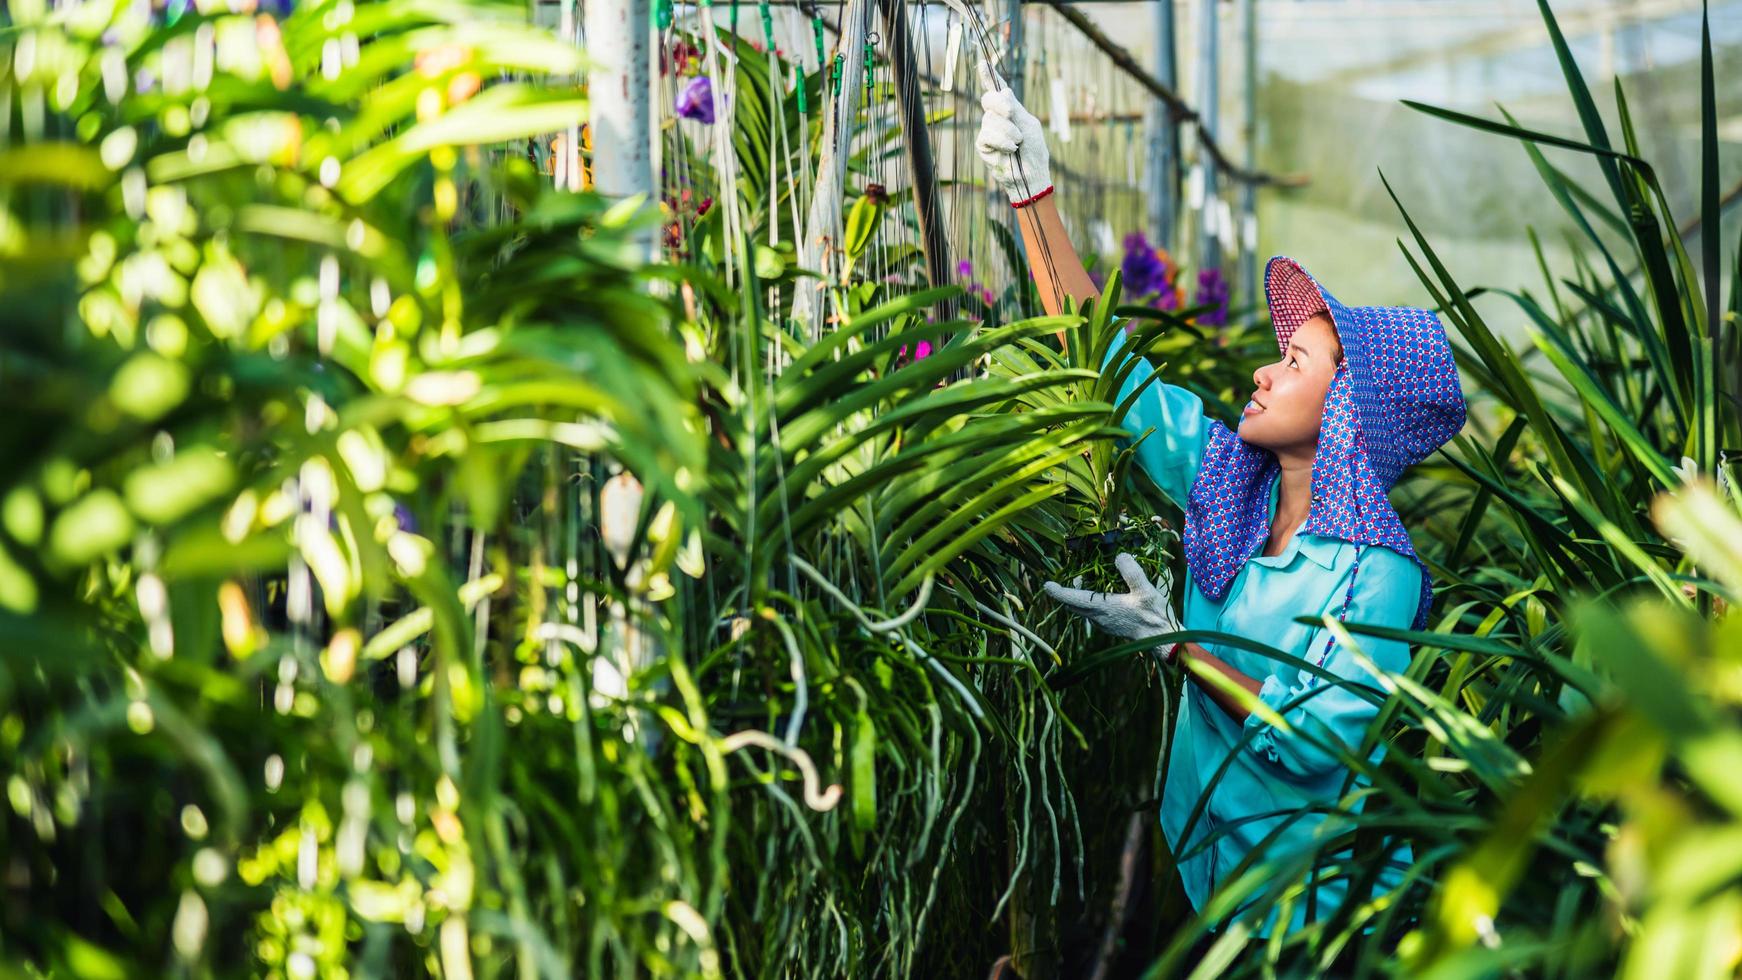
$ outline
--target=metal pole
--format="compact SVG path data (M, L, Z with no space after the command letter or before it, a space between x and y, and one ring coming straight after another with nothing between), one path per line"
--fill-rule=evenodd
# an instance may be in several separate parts
M918 72L912 47L904 0L877 0L886 29L891 70L898 98L898 111L913 192L912 201L920 228L920 242L930 286L943 286L951 281L948 248L939 207L930 136L927 128Z
M595 188L602 194L617 197L654 194L654 177L651 157L650 64L651 0L592 0L585 5L584 20L587 53L594 64L588 77ZM651 229L643 233L643 243L647 256L652 257L655 240Z
M1148 224L1155 242L1163 248L1172 250L1178 191L1178 120L1170 104L1158 98L1152 101L1147 124L1149 131L1149 203ZM1174 0L1156 0L1154 7L1155 49L1153 62L1155 77L1171 90L1177 88L1176 73L1175 16Z
M1219 57L1217 0L1199 0L1198 56L1199 148L1197 163L1203 174L1204 197L1197 228L1200 246L1199 270L1219 267L1221 259L1219 245L1212 226L1217 187L1217 171L1203 137L1214 139L1217 128L1219 91L1218 82Z
M1247 169L1255 172L1257 165L1258 113L1257 105L1258 61L1256 0L1241 0L1244 68L1243 96L1244 100L1243 136ZM1239 226L1236 230L1240 260L1237 292L1248 302L1256 302L1258 298L1258 258L1256 252L1256 187L1249 182L1242 185L1240 192Z

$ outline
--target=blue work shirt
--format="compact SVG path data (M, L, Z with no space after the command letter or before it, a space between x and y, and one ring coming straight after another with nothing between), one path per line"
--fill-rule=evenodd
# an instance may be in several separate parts
M1348 824L1320 812L1300 812L1305 806L1336 804L1350 769L1296 731L1285 732L1254 713L1238 723L1194 681L1188 679L1174 726L1159 822L1176 859L1222 827L1227 833L1178 865L1187 896L1200 912L1219 883L1280 824L1288 823L1253 867L1309 849L1314 838L1341 832ZM1222 601L1209 599L1186 573L1182 628L1220 631L1256 641L1316 664L1333 638L1324 626L1296 624L1295 616L1339 616L1359 551L1360 567L1345 621L1407 629L1413 624L1423 572L1412 559L1388 548L1297 532L1279 556L1264 557L1262 542L1246 560ZM1258 697L1296 729L1357 749L1379 708L1372 701L1267 656L1209 641L1200 645L1236 670L1263 683ZM1212 429L1201 399L1189 390L1155 379L1135 401L1121 425L1136 436L1154 428L1138 445L1135 459L1163 493L1184 509ZM1404 642L1358 635L1360 649L1384 670L1406 672L1411 654ZM1321 665L1330 673L1384 689L1339 643ZM1349 881L1340 876L1317 887L1318 919L1331 917L1348 893ZM1412 858L1407 843L1391 852L1392 861L1377 880L1375 891L1396 887ZM1185 841L1186 823L1229 754L1237 756L1210 791L1208 802ZM1123 383L1116 405L1155 373L1141 363ZM1321 875L1349 868L1346 852L1324 858ZM1305 924L1306 894L1296 897L1289 932ZM1255 934L1268 936L1279 906L1275 905ZM1112 364L1125 343L1123 338L1109 350L1104 366ZM1279 482L1272 480L1269 508L1274 517ZM1377 763L1385 747L1380 741L1368 757ZM1351 793L1371 784L1357 776ZM1283 711L1311 690L1315 695Z

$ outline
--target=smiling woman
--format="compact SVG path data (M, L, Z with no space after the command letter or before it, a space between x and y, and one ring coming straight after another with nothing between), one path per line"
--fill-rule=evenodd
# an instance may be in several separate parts
M1279 360L1256 369L1253 376L1257 388L1243 409L1237 430L1243 442L1270 450L1281 466L1282 504L1278 509L1264 553L1271 556L1279 554L1293 532L1305 519L1311 500L1310 487L1327 392L1344 355L1333 319L1325 312L1316 313L1301 324L1290 338Z
M1320 312L1301 324L1280 361L1257 368L1252 376L1257 387L1243 410L1239 432L1248 443L1279 449L1305 441L1315 441L1323 411L1324 395L1343 353L1334 324L1327 313Z
M1409 648L1397 640L1363 639L1360 657L1340 647L1324 619L1418 629L1427 616L1432 589L1405 530L1384 495L1405 467L1431 453L1463 425L1464 407L1449 347L1431 310L1342 306L1290 258L1272 258L1264 278L1280 357L1254 371L1255 390L1235 432L1208 417L1196 394L1134 370L1116 401L1138 392L1123 426L1136 434L1155 429L1135 446L1138 465L1185 511L1186 586L1181 621L1188 630L1208 630L1256 641L1311 666L1291 668L1267 654L1221 642L1184 643L1162 655L1179 661L1193 680L1175 725L1160 818L1186 894L1201 912L1216 889L1256 862L1314 883L1316 911L1295 904L1289 930L1337 914L1350 883L1296 862L1323 835L1349 831L1333 810L1384 694L1368 662L1389 673L1408 670ZM1383 842L1388 858L1373 887L1393 887L1411 849ZM1091 601L1051 587L1048 592L1087 617L1126 597ZM1249 923L1260 936L1275 928L1276 904L1262 922ZM1128 355L1116 344L1106 363L1116 367ZM1362 769L1379 763L1382 741L1365 758ZM1164 587L1154 602L1171 602Z
M1131 405L1122 425L1134 434L1137 465L1185 512L1186 583L1182 617L1173 617L1170 579L1153 586L1129 555L1116 560L1131 592L1112 596L1045 583L1045 593L1110 633L1142 639L1187 630L1211 631L1259 644L1182 643L1161 650L1162 661L1181 663L1192 680L1175 721L1159 818L1186 894L1201 913L1215 891L1237 881L1229 906L1260 936L1281 925L1290 930L1343 912L1351 871L1328 869L1322 857L1347 852L1353 828L1340 802L1351 777L1358 787L1383 753L1384 741L1361 751L1385 694L1373 668L1397 674L1409 668L1410 650L1401 640L1365 639L1358 654L1342 649L1328 619L1420 629L1433 599L1429 577L1386 493L1406 468L1435 451L1464 425L1465 406L1449 343L1434 311L1401 307L1344 307L1293 259L1276 255L1265 267L1265 290L1280 356L1253 372L1256 387L1234 431L1209 417L1199 396L1140 368L1130 372L1113 403ZM1095 292L1063 231L1050 185L1039 193L1010 191L1029 254L1049 256L1033 270L1049 313ZM1045 146L1025 109L1002 90L988 97L979 149L995 173L1047 174ZM1411 850L1388 833L1362 846L1386 857L1369 884L1380 892L1396 885ZM1293 904L1253 900L1265 887L1298 882L1311 898ZM1122 368L1129 356L1122 337L1106 354L1105 369Z

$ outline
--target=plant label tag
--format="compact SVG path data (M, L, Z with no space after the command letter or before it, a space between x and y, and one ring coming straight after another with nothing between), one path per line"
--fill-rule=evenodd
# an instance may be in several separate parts
M1051 103L1051 127L1060 141L1067 144L1071 139L1071 135L1068 106L1066 102L1066 88L1062 76L1054 74L1050 81Z
M939 90L946 93L954 91L956 72L963 35L963 28L961 20L952 18L947 38L944 60L944 72Z

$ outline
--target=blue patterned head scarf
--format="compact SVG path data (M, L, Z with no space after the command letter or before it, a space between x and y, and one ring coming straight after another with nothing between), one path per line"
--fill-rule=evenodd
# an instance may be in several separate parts
M1422 564L1422 591L1413 628L1425 627L1431 602L1431 577L1386 495L1407 467L1427 457L1462 429L1467 413L1451 348L1435 312L1413 307L1346 307L1290 257L1274 255L1266 265L1265 292L1280 351L1285 352L1295 328L1317 313L1328 313L1335 324L1345 355L1329 385L1311 479L1312 499L1306 520L1296 532L1388 547ZM1269 536L1269 498L1281 468L1272 451L1245 443L1228 427L1213 421L1203 461L1187 500L1183 546L1195 584L1212 600L1224 599L1238 570Z

